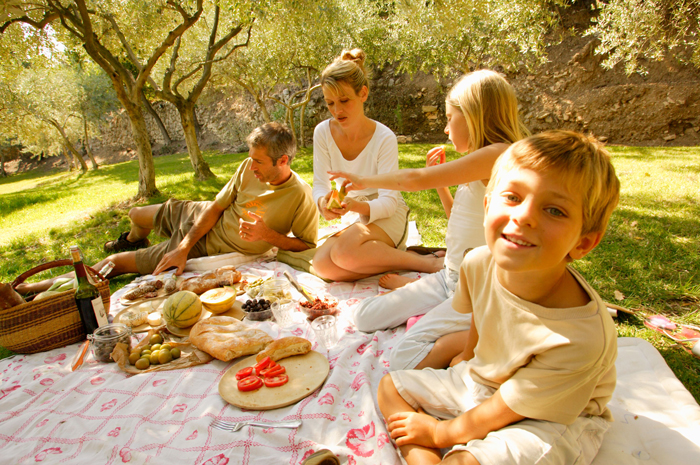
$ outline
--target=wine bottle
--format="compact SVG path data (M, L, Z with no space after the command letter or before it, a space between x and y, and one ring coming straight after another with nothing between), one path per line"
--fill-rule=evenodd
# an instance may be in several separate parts
M91 334L99 327L108 324L108 319L101 296L98 289L88 279L86 270L82 258L82 254L78 246L71 246L70 251L78 283L75 293L75 299L86 333Z

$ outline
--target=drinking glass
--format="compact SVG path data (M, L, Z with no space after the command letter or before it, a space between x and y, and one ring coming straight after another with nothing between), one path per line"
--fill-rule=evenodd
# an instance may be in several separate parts
M327 350L328 350L335 346L338 341L338 336L336 324L337 320L335 315L323 315L313 320L310 324L320 345Z
M287 327L293 324L293 313L295 305L293 301L284 299L280 299L273 302L271 306L272 313L277 323L282 327Z

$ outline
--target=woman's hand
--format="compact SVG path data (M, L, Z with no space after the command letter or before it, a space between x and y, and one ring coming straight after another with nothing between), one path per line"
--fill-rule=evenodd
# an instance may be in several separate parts
M320 200L319 205L319 210L321 214L325 220L330 221L341 217L342 215L336 212L336 210L329 210L327 207L328 202L332 193L333 192L329 192L325 197Z
M332 181L342 177L345 180L343 184L347 192L355 190L362 190L366 188L363 182L363 177L359 176L349 173L341 171L327 171L331 175L330 180Z
M419 409L418 412L401 412L391 415L387 420L388 428L391 438L395 440L398 446L413 444L433 449L437 449L435 436L438 420L424 413L423 409Z
M440 146L432 149L427 153L426 158L426 167L434 166L445 162L445 146Z

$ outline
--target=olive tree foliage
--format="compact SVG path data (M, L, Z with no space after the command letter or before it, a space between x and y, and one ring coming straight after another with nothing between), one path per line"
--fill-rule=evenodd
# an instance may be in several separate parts
M606 67L611 68L619 63L624 63L625 71L629 74L636 72L645 73L644 60L653 61L661 61L670 55L682 62L700 68L700 0L610 0L597 2L599 13L594 25L586 32L591 35L595 35L601 42L595 53L608 55L602 64Z
M318 92L320 72L344 49L361 46L367 30L374 30L372 24L382 19L366 14L371 10L363 0L298 0L283 2L272 2L257 18L252 32L250 45L236 56L218 83L232 82L243 88L254 98L261 113L262 119L269 122L273 119L268 108L269 102L284 112L284 121L290 128L299 144L303 146L306 139L304 117L306 108L314 92Z
M4 11L0 26L0 35L11 29L25 24L40 32L50 24L55 28L61 41L69 46L82 46L87 53L107 74L130 121L139 161L139 184L137 197L148 198L158 193L155 182L155 172L151 146L142 109L142 92L151 72L165 52L199 19L203 10L203 0L153 0L149 1L93 0L34 0L18 2L10 9ZM120 41L109 20L108 15L115 16L125 36L138 41L142 46L135 51L144 64L135 76L121 61L122 48ZM152 39L144 43L145 38Z
M6 92L10 99L7 103L15 114L17 125L17 136L24 144L34 151L56 152L62 149L68 151L84 173L88 169L87 164L77 150L75 144L82 132L81 102L87 98L78 84L78 74L75 69L66 64L53 62L48 66L31 65L15 78L12 87ZM54 132L54 138L45 132Z
M532 66L545 60L546 35L558 20L556 6L562 6L564 2L557 0L465 0L459 2L440 0L417 2L406 0L391 1L373 0L377 10L386 20L386 31L390 35L383 53L385 60L398 63L399 70L413 73L420 71L437 75L467 72L484 67L499 67L506 70Z
M179 113L191 163L197 179L203 180L215 177L202 155L197 138L195 105L214 73L218 71L222 62L228 59L239 49L248 45L254 19L250 5L240 2L230 5L223 2L224 8L213 2L205 2L205 10L200 20L184 35L176 40L174 45L169 51L169 60L164 60L155 70L149 81L158 97L174 104ZM131 60L140 69L142 65L125 40L123 44Z
M84 58L80 53L72 56L76 72L77 83L80 91L79 110L82 121L82 140L83 146L95 169L97 169L98 165L93 153L89 142L91 137L99 136L101 128L105 126L105 115L115 113L121 108L120 104L117 98L113 87L109 79L99 67L93 62Z

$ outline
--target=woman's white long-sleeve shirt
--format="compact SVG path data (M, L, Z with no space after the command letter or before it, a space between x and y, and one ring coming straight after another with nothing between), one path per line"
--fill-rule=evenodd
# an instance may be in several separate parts
M328 170L349 172L361 176L367 176L391 172L398 170L398 145L395 134L386 126L374 120L376 126L374 134L363 150L354 160L348 161L342 155L331 134L330 119L318 124L314 130L313 167L314 171L313 192L314 201L319 205L319 199L328 194L332 188ZM394 214L399 203L400 192L386 189L365 189L347 193L350 198L361 196L372 197L376 194L377 198L369 201L370 212L368 224L383 218L389 217ZM339 178L337 186L341 186L343 180Z

